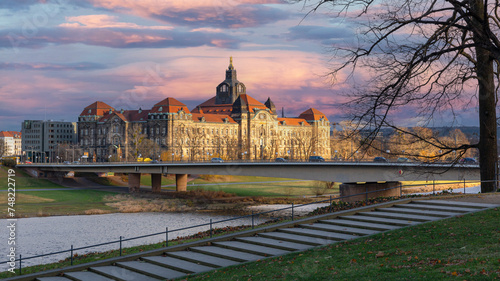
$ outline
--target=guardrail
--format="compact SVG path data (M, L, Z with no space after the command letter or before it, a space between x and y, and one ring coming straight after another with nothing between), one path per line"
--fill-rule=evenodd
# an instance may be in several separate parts
M292 204L291 206L273 210L250 214L233 218L216 221L210 220L208 223L201 224L175 229L170 229L166 226L165 231L124 239L121 235L118 240L75 248L74 248L72 244L70 249L33 256L23 258L21 254L14 261L19 262L19 275L22 275L22 262L27 260L39 258L66 253L70 253L70 263L73 265L74 252L76 251L108 245L119 244L119 255L122 256L122 247L124 242L160 235L165 235L165 246L168 247L169 239L169 234L176 232L205 226L209 226L210 234L211 239L213 235L214 225L230 221L246 219L251 218L252 222L251 226L253 230L255 227L254 221L255 217L280 211L291 210L290 220L291 218L292 222L295 218L295 209L314 204L324 203L328 202L330 206L329 211L330 213L332 210L332 204L333 200L340 200L355 196L366 195L367 200L369 194L384 191L395 189L400 189L400 196L402 196L402 192L403 184L398 185L400 186L372 191L364 192L347 196L337 197L333 197L331 196L327 199L299 205ZM464 184L464 195L466 191L466 181L449 182L444 184L458 184L456 183ZM1 261L0 263L4 264L13 261L9 260L7 261ZM420 185L404 185L407 186L422 186ZM289 217L285 216L281 219L284 220ZM470 181L475 183L480 181ZM435 192L434 187L433 189L433 195ZM436 185L433 182L433 187Z

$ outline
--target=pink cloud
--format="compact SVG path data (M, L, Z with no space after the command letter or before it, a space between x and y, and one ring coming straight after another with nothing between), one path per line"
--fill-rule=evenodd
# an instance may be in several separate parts
M173 0L169 1L147 0L140 1L130 0L86 0L96 7L100 7L119 12L123 12L167 22L183 25L210 26L228 27L232 28L256 26L277 21L288 17L287 13L281 10L263 5L266 4L280 4L284 2L276 0L269 1L259 0L235 0L217 1L205 0L195 1Z
M117 17L103 14L100 15L90 15L71 17L66 17L67 23L60 24L59 26L63 27L76 28L115 28L138 29L149 29L166 30L170 30L174 28L170 26L141 26L134 23L120 22L117 21Z

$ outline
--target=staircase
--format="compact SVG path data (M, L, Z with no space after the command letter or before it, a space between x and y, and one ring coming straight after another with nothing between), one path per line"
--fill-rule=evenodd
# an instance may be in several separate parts
M79 265L84 270L75 271L71 268L66 269L60 269L58 273L50 276L43 272L46 277L28 276L14 278L10 280L64 281L77 280L85 281L116 280L161 280L178 278L183 276L207 271L298 251L302 251L315 247L358 238L400 228L488 209L497 206L493 205L439 200L401 200L394 203L380 204L316 217L298 220L283 226L266 228L222 237L209 239L202 243L181 249L164 248L161 252L135 257L122 257L123 262L117 258L107 265Z

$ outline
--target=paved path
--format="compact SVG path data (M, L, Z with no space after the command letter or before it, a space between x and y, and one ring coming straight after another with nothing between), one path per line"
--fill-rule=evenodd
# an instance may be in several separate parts
M57 281L82 280L161 280L177 278L190 274L208 271L242 263L309 249L315 247L350 240L400 228L443 219L500 206L500 204L490 204L443 200L411 200L407 199L382 204L297 220L292 223L282 224L236 234L231 234L219 237L117 258L72 267L61 270L56 270L45 272L45 276L35 275L20 277L24 280ZM7 280L20 280L19 277Z

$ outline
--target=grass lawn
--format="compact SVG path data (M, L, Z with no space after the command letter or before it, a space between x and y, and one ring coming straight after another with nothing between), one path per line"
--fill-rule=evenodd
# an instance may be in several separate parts
M326 189L321 185L314 181L296 181L292 182L261 183L249 184L225 185L222 183L217 185L197 186L187 186L188 190L201 189L215 191L223 191L227 193L232 193L238 196L262 196L267 197L300 196L314 196L319 192L323 194L328 193L338 193L338 185L331 189Z
M433 185L433 181L404 181L402 182L403 186L412 186ZM435 181L434 183L435 185L458 184L463 184L463 181ZM473 183L477 182L478 186L480 183L477 181L466 181L466 183Z
M186 278L190 280L491 280L500 278L500 212L500 208L495 209L397 230L368 237L349 242L339 243L307 251L236 266L202 274Z
M14 178L15 182L16 190L27 189L36 189L57 188L65 188L62 186L45 179L37 179L32 177L20 169L14 168L15 172L15 176L10 178ZM0 166L0 190L7 190L8 172L9 168L4 166Z
M115 208L105 205L108 201L104 200L104 196L116 194L116 193L93 190L70 190L66 191L38 191L16 192L16 199L15 212L18 217L48 216L61 215L88 214L99 213L105 211L115 211ZM7 196L0 196L0 204L7 206ZM7 213L3 213L2 218L6 218Z
M189 182L189 184L205 184L218 183L216 182L222 183L222 182L226 183L249 182L256 182L279 181L287 181L295 179L283 178L257 177L258 176L209 176L211 179L197 178ZM141 185L151 186L151 177L149 174L141 175ZM162 176L162 181L161 185L171 185L175 184L175 179Z

